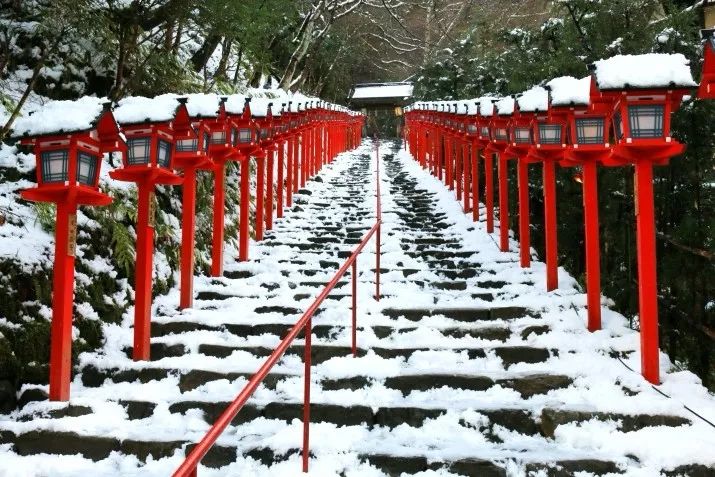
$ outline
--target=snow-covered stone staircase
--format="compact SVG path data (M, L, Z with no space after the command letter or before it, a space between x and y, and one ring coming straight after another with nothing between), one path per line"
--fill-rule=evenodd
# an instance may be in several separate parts
M442 185L422 171L393 142L381 146L383 208L381 301L374 301L374 242L359 259L358 298L358 357L352 357L350 346L350 276L344 278L313 320L311 476L466 476L669 475L712 476L715 457L703 460L715 444L715 430L686 411L677 400L664 397L623 364L637 367L638 336L626 328L622 317L604 308L605 331L589 334L583 326L585 297L563 270L560 291L544 293L543 263L521 270L514 253L502 254L480 224L473 224ZM0 475L169 475L247 381L375 222L375 160L370 140L355 152L341 156L295 197L295 205L260 244L254 245L250 263L229 262L223 278L197 277L195 308L179 312L177 291L156 300L152 328L152 362L134 363L130 358L131 331L129 315L122 326L107 326L107 341L102 352L81 355L73 386L71 404L47 402L42 387L25 387L18 412L0 418ZM302 441L303 339L299 337L204 460L199 475L283 476L299 474L299 450ZM713 399L688 373L667 373L661 391L681 395L713 412Z

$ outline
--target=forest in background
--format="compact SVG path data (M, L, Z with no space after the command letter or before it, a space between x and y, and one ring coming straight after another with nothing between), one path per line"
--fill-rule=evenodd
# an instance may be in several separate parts
M0 138L11 128L13 118L49 99L70 99L85 95L107 96L114 99L135 95L204 91L235 92L249 87L280 86L343 103L353 82L414 79L417 98L434 100L473 97L489 94L515 94L560 75L586 76L589 62L618 54L654 52L680 52L690 58L696 78L699 74L702 49L698 33L702 16L694 1L658 0L198 0L0 0ZM662 346L677 364L697 372L712 390L715 386L715 177L713 104L688 100L676 115L674 132L688 147L688 152L657 171L656 196ZM603 292L617 310L632 318L632 327L637 328L637 280L632 171L627 168L600 169ZM581 192L571 170L559 170L559 241L561 264L581 281L584 273ZM117 224L107 238L116 251L111 257L121 277L132 278L131 215L124 210L100 213L98 221ZM22 359L42 361L46 335L1 329L14 351L27 347ZM541 175L537 167L531 168L532 235L536 251L543 251ZM23 302L48 299L47 270L29 279ZM2 314L19 322L39 314L28 312L23 304L4 304ZM31 172L0 166L1 181L33 177ZM167 233L163 246L168 257L176 240ZM171 192L161 195L171 215ZM9 211L0 210L0 221L13 220ZM102 303L101 280L93 303ZM10 261L0 257L0 266L10 271ZM37 209L38 218L49 216L48 211Z

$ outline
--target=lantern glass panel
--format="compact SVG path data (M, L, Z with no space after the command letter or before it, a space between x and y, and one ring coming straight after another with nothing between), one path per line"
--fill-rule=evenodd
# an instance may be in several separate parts
M226 143L226 132L222 130L220 131L216 131L212 132L211 137L211 144L217 144L221 145Z
M489 128L485 126L484 125L481 129L480 136L484 138L489 138Z
M469 124L467 128L468 133L471 134L476 134L478 130L476 125L470 124Z
M508 140L508 136L507 129L505 128L497 128L495 131L495 136L496 140L502 141L506 141Z
M708 40L710 44L711 48L715 50L715 33L711 33L708 39Z
M165 168L169 168L170 164L171 156L171 144L168 142L163 140L159 140L157 146L157 163L160 167Z
M176 148L177 152L196 152L198 148L198 138L194 138L192 139L188 139L178 140L176 143Z
M261 140L265 140L269 139L270 133L270 132L269 128L265 128L265 127L260 129L260 138Z
M561 136L562 134L562 129L560 125L546 124L539 124L539 144L562 144Z
M604 135L605 123L605 118L582 118L580 119L576 119L576 134L577 144L603 144L605 141Z
M203 146L204 152L208 153L210 142L210 135L206 132L204 132L203 137Z
M96 176L97 166L99 159L98 157L84 152L79 152L77 162L77 168L76 173L77 181L85 185L94 186Z
M230 135L232 145L236 145L238 142L238 129L236 128L232 128L231 131L231 137Z
M527 144L531 143L531 129L529 128L519 127L514 129L514 142L521 144Z
M628 108L629 124L631 137L636 138L656 138L663 137L664 133L664 105L630 105Z
M128 165L145 165L149 163L150 159L150 138L146 137L142 138L132 138L127 140L128 152Z
M614 131L616 139L620 139L623 138L622 117L620 110L613 115L613 121Z
M42 173L42 179L43 183L64 182L68 180L68 150L55 150L53 151L46 151L41 153Z
M252 132L250 128L240 128L238 134L238 143L243 144L247 144L252 142Z

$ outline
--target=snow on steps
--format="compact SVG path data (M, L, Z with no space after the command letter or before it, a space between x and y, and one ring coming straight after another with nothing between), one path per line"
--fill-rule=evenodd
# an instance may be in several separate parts
M480 226L462 220L449 194L386 145L383 173L382 301L373 302L374 245L368 246L358 268L358 358L350 356L350 276L346 277L313 321L311 475L536 476L628 474L633 475L713 475L712 435L678 405L653 392L638 375L629 372L608 355L637 359L637 339L604 310L609 329L593 335L583 332L583 297L564 272L560 291L541 293L543 264L536 262L532 270L519 269L512 254L501 254ZM152 362L136 363L130 360L131 320L110 329L103 352L83 355L73 384L71 404L48 403L43 388L29 386L21 396L22 409L0 419L0 475L81 475L168 475L262 362L372 224L374 192L369 142L358 153L340 158L296 197L296 205L254 249L251 263L229 263L223 278L197 277L195 309L176 311L176 292L156 300L152 332ZM202 463L201 475L298 475L302 426L303 340L300 336Z

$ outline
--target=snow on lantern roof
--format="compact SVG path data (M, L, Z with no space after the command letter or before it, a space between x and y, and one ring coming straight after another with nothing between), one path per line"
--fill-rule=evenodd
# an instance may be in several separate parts
M367 99L390 98L408 98L412 96L414 87L412 83L368 83L355 85L350 99Z
M225 105L226 113L234 115L241 115L243 112L245 104L246 96L239 94L233 94L228 96Z
M171 94L165 94L154 98L140 97L128 97L120 100L114 111L115 118L119 124L135 124L151 122L163 122L172 121L180 104L178 100L178 96Z
M516 100L520 112L544 112L548 111L548 91L544 88L540 86L536 86L521 94Z
M218 95L214 94L195 93L186 95L187 101L187 107L190 117L195 118L217 118L219 112L221 99Z
M619 55L608 59L596 61L593 65L593 70L599 90L607 90L637 88L689 88L697 86L692 77L688 61L683 54L666 54L652 53L640 55Z
M551 106L587 106L590 102L591 77L587 77L579 79L569 76L563 76L552 80L547 83L547 87L551 90Z
M482 116L492 116L495 111L494 101L495 103L496 98L486 96L488 97L482 97L477 100L479 104L479 114Z
M495 107L497 115L509 115L513 114L515 107L515 100L512 96L508 96L501 99L495 103Z
M476 97L475 99L471 99L464 102L466 105L466 114L469 115L476 115L478 112L478 100Z
M253 117L263 118L268 116L269 108L274 115L275 108L273 106L275 99L261 97L256 99L255 97L251 99L251 112Z
M77 100L50 101L38 109L25 116L19 117L14 124L12 137L26 137L86 131L94 128L97 122L102 115L109 100L107 98L83 97Z

